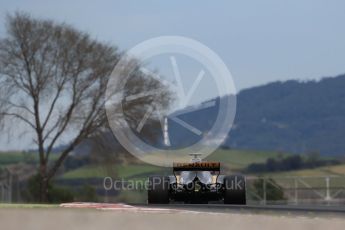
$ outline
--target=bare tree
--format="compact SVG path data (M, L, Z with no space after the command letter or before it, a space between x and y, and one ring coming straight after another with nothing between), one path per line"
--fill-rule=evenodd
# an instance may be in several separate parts
M104 44L92 39L89 35L64 24L58 24L48 20L37 20L26 14L18 13L7 17L7 36L0 40L0 120L4 125L10 118L25 124L35 133L34 141L38 148L39 160L40 190L40 202L47 202L48 184L70 152L86 138L107 127L107 121L104 106L106 101L105 94L107 84L110 74L120 55L117 49L109 45ZM61 153L55 162L49 163L49 158L55 146L62 140L69 139L67 146ZM146 90L144 84L149 88L153 85L141 83L141 90Z

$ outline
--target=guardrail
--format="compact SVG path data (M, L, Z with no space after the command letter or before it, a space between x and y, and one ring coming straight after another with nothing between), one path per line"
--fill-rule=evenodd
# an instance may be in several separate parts
M345 204L345 176L284 176L280 177L247 177L246 181L247 183L247 202L253 204L260 204L264 205L269 204L324 204L328 205L341 204Z
M13 176L7 169L3 169L1 173L0 174L0 202L3 203L11 203L12 201Z

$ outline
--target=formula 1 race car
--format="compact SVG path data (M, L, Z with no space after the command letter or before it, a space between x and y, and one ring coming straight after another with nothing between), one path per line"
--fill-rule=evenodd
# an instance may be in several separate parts
M246 205L246 190L245 177L241 175L232 175L230 176L220 175L220 162L202 162L201 159L196 157L192 161L191 163L173 163L173 175L169 176L153 176L149 177L148 198L148 204L166 204L172 202L180 202L196 204L204 204L213 201L222 201L226 204L242 205Z

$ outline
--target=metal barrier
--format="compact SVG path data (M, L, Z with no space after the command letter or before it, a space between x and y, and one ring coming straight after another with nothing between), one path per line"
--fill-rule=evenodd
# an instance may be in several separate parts
M12 193L13 177L11 173L6 169L4 169L0 174L0 202L3 203L11 203L12 201Z
M312 176L294 176L276 177L247 177L246 181L247 183L247 197L248 203L264 204L273 204L277 203L282 204L327 204L345 204L345 176L320 176L316 177Z

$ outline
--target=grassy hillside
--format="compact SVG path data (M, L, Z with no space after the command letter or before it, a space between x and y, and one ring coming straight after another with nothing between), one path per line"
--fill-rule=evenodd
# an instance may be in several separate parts
M143 163L139 164L125 165L111 165L107 166L101 165L89 165L72 170L65 173L59 178L64 179L93 178L102 178L106 176L110 176L115 175L119 177L129 178L138 177L146 177L146 175L158 173L170 172L171 170ZM255 163L263 163L269 158L278 158L287 154L285 154L274 152L235 150L229 150L219 149L205 159L209 161L219 161L222 163L222 167L227 171L239 171L245 168L250 164ZM345 175L345 165L338 165L334 166L330 166L313 169L309 169L283 172L270 173L262 174L269 176L313 176L336 175ZM38 159L36 153L8 152L0 152L0 167L4 167L8 165L20 163L35 163ZM51 158L56 158L55 153Z
M74 179L97 178L102 178L108 176L116 175L117 177L130 178L140 178L147 177L148 175L165 173L171 173L171 168L164 168L151 165L144 163L140 164L122 165L112 165L108 166L100 165L89 165L78 168L74 170L69 171L63 174L60 178L63 179ZM265 162L269 158L275 158L282 155L280 153L274 152L260 152L252 151L230 150L217 150L216 152L206 158L206 160L211 161L217 161L221 162L223 168L226 172L231 171L238 171L243 169L253 162L260 163Z
M315 176L345 176L345 163L341 165L329 166L316 168L314 169L308 169L291 171L281 172L270 173L262 174L262 175L279 177L282 176L298 176L302 177Z
M283 155L283 154L276 152L255 151L237 150L227 150L219 149L212 154L206 158L206 160L213 161L217 161L221 162L224 166L233 171L238 171L243 169L249 165L249 164L256 163L261 163L265 162L268 158L277 158Z
M26 155L20 152L0 152L0 166L6 166L4 165L14 164L16 163L28 161L29 159Z
M0 169L1 167L5 167L8 165L16 164L20 163L24 163L33 164L38 163L38 155L37 153L33 153L15 152L0 152ZM50 155L50 160L56 160L58 156L57 154L54 154Z
M107 176L116 176L118 177L129 178L142 175L142 174L155 173L162 171L163 169L159 167L146 164L136 164L134 165L125 165L113 166L113 168L108 167L101 165L90 165L78 168L79 169L72 170L65 173L59 178L64 179L75 179L96 178L103 178Z

